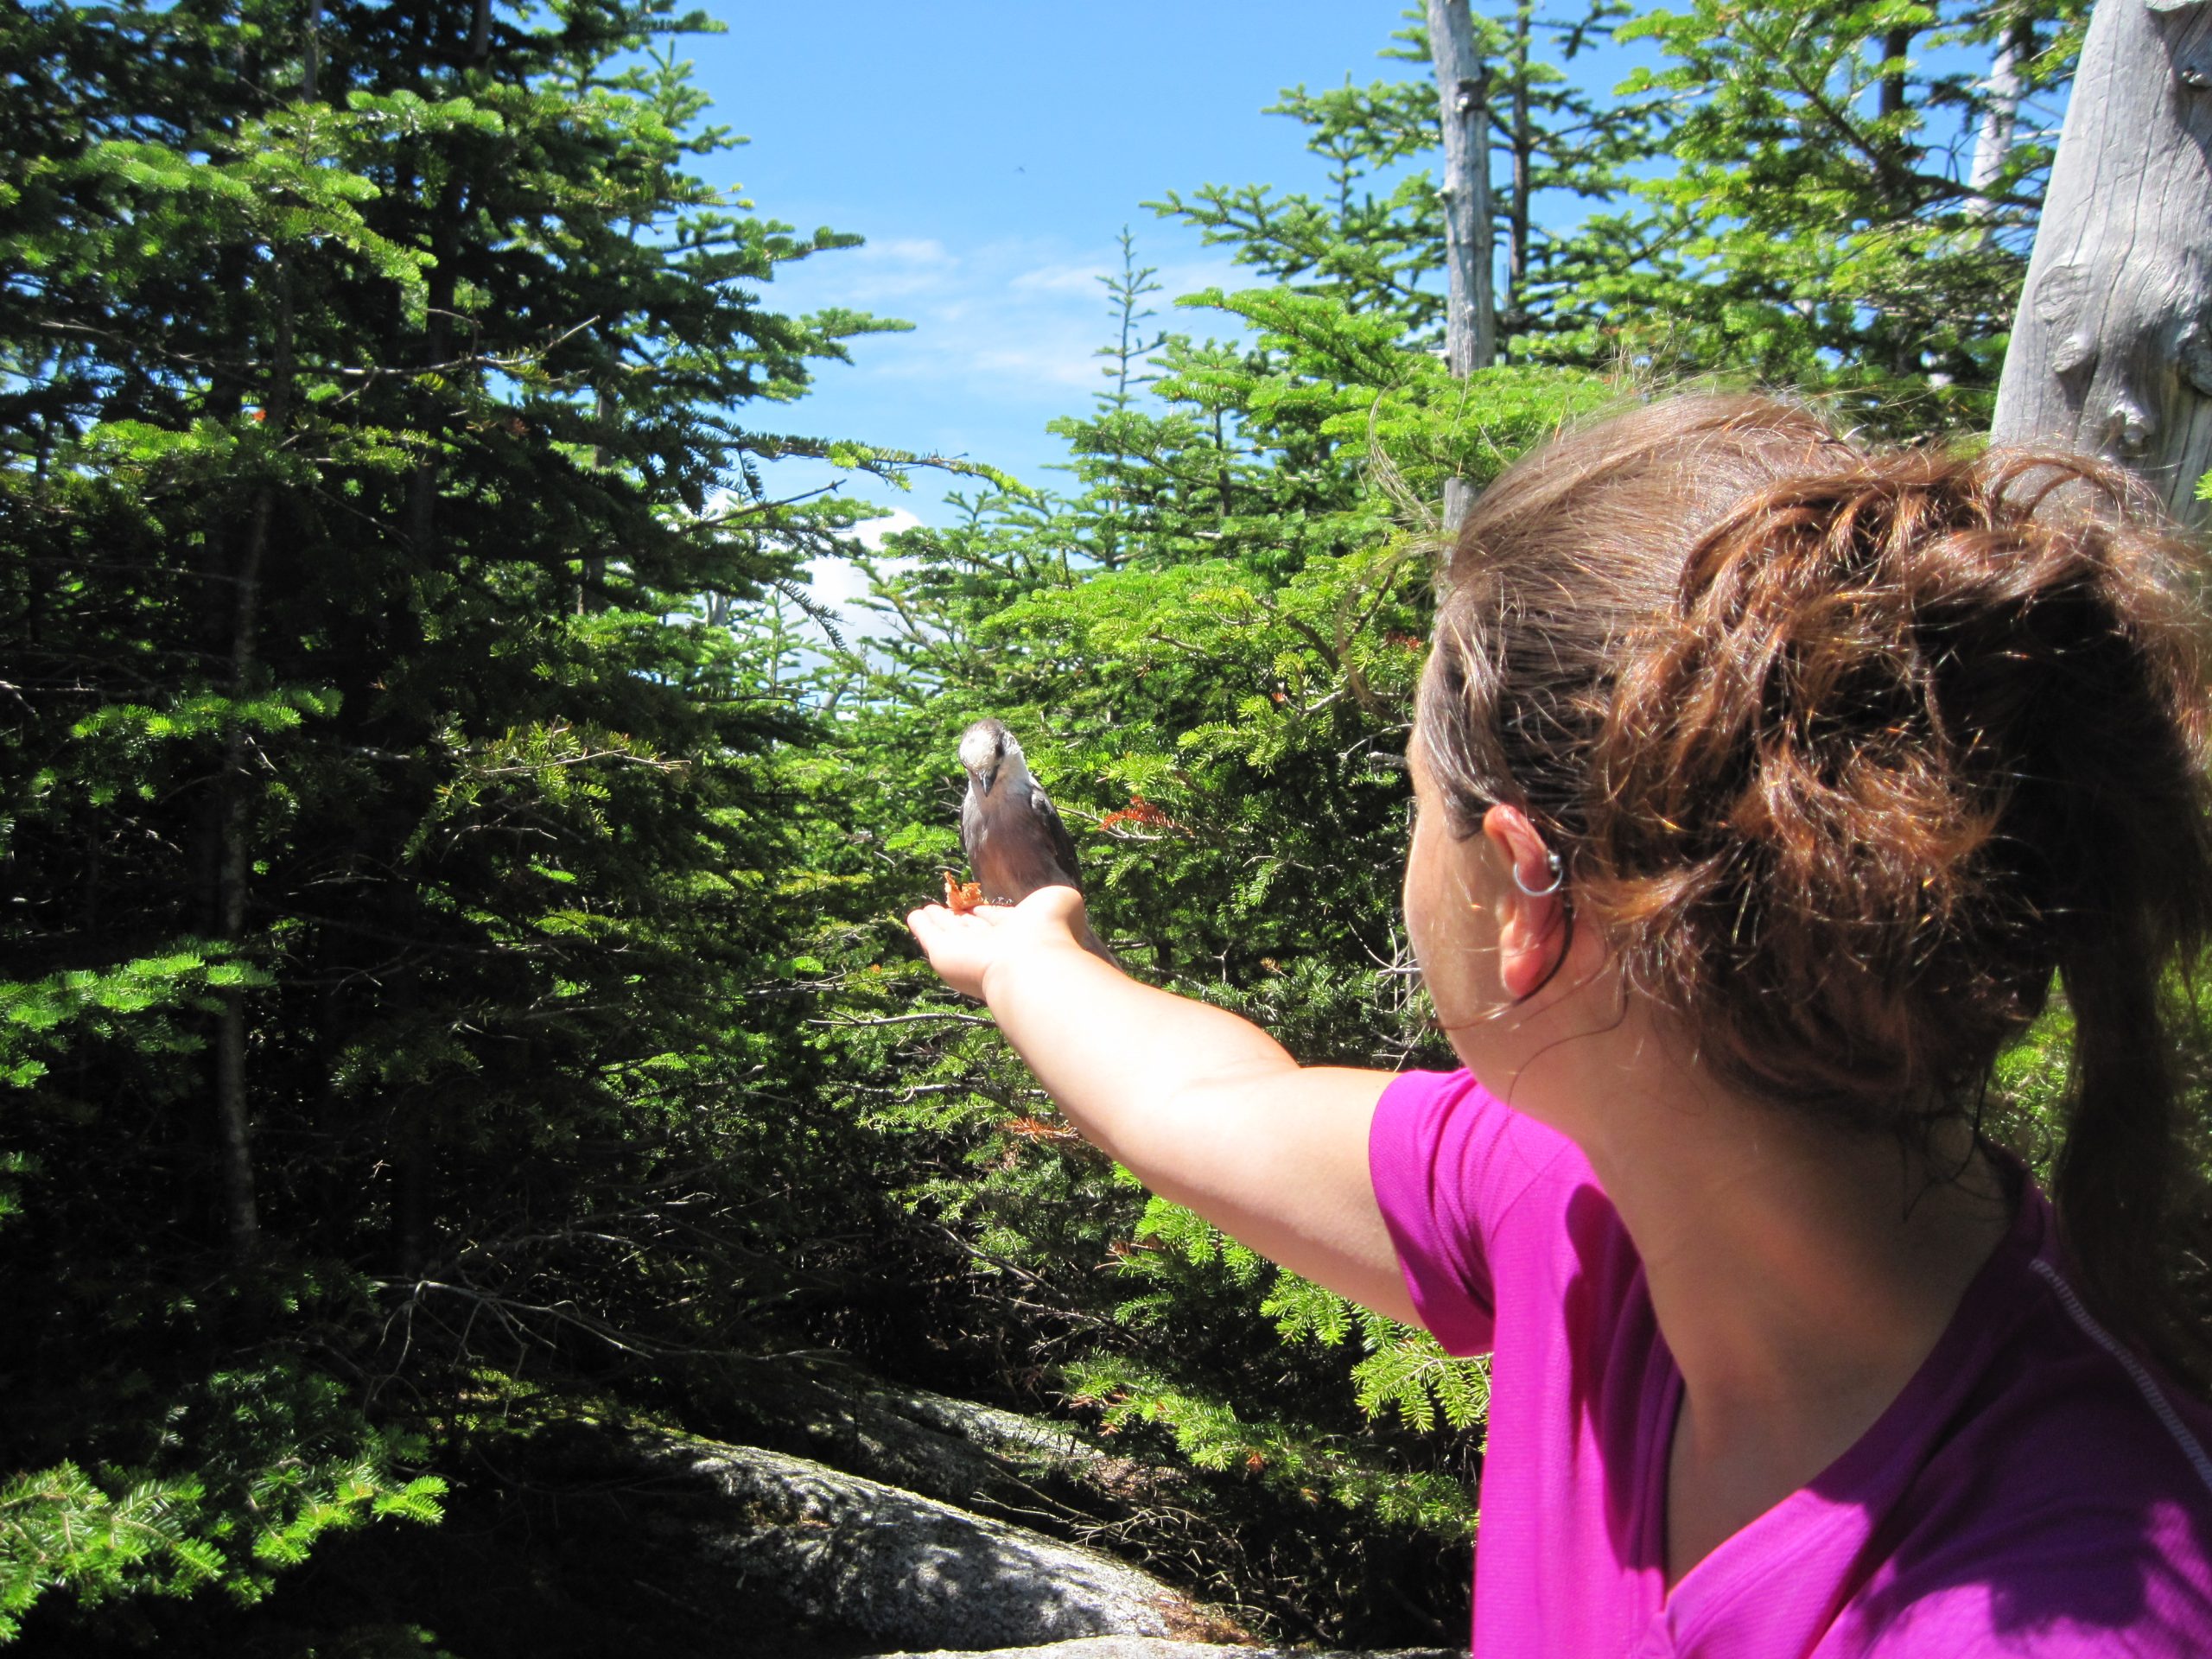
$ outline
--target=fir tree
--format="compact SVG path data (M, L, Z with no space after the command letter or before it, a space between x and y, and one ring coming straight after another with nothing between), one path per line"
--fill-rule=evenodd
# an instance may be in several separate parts
M1586 270L1580 290L1594 308L1598 334L1666 372L1714 372L1827 392L1845 399L1853 415L1895 435L1985 427L2054 150L2057 110L2069 83L2088 8L2071 0L2003 9L1889 0L1837 8L1700 3L1646 16L1622 31L1659 46L1666 61L1630 79L1630 92L1663 99L1664 150L1675 165L1635 187L1642 207L1606 217L1606 232L1638 255Z
M671 622L699 602L753 603L864 510L841 498L775 500L754 463L803 452L897 474L900 459L752 424L878 321L845 310L790 318L758 298L780 265L855 240L793 233L696 173L728 149L668 42L701 23L658 0L567 0L552 10L474 3L70 5L16 9L3 24L10 161L0 303L0 851L9 982L0 986L7 1214L0 1219L0 1380L9 1397L0 1495L0 1618L58 1586L84 1607L133 1589L257 1596L327 1529L435 1509L412 1421L477 1364L594 1367L729 1333L790 1287L760 1235L796 1232L785 1166L819 1150L760 1090L802 1088L807 1070L791 973L787 745L805 724L726 631Z

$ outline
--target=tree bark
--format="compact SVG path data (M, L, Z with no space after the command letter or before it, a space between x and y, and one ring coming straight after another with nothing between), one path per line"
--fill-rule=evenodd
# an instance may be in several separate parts
M604 586L607 564L605 556L594 554L580 558L577 579L573 590L572 614L581 618L605 608ZM603 436L612 417L613 404L604 386L600 386L594 391L594 429ZM589 447L588 467L595 474L602 464L603 447L596 443Z
M1967 208L1976 217L1988 217L1994 207L1986 197L2000 176L2013 141L2024 84L2019 67L2033 50L2032 26L2022 19L2008 27L1994 59L1985 88L1985 98L1968 181L1974 195Z
M218 996L212 1082L217 1117L219 1181L232 1251L241 1261L256 1255L260 1243L247 1076L245 991L229 985ZM253 751L243 721L234 710L227 716L216 808L213 906L215 936L235 954L245 938L249 883L252 868ZM275 487L264 483L255 492L246 536L231 578L229 697L241 702L251 695L259 664L258 634L262 582L276 508ZM274 310L273 369L260 416L271 437L284 430L293 390L294 300L289 255L279 247L270 263Z
M1477 57L1468 0L1427 0L1428 37L1440 92L1440 120L1446 162L1442 194L1446 207L1447 274L1446 358L1452 374L1463 378L1493 363L1496 346L1492 283L1493 232L1489 163L1488 68ZM1463 519L1472 493L1464 480L1446 480L1445 527L1453 531Z
M256 1254L259 1243L257 1192L251 1154L246 1059L245 991L230 985L219 993L213 1060L213 1078L219 1140L219 1180L232 1255L243 1260ZM251 757L242 723L232 715L224 748L216 883L217 938L234 950L244 938L248 881L251 871ZM265 486L257 494L246 542L236 573L231 696L241 699L247 695L255 664L260 573L268 544L273 493Z
M1880 116L1886 118L1901 113L1906 108L1908 86L1906 72L1899 66L1881 78L1877 106ZM1889 30L1884 36L1883 48L1885 60L1901 66L1910 53L1914 31L1908 27Z
M2087 37L2001 378L1993 433L1999 443L2055 443L2102 455L2135 469L2183 522L2202 525L2208 515L2193 493L2212 461L2212 3L2205 0L2098 0Z
M1503 319L1508 328L1522 326L1526 321L1526 293L1531 223L1531 178L1535 143L1531 116L1529 64L1535 0L1521 0L1516 12L1513 54L1510 131L1511 176L1508 217L1507 285Z

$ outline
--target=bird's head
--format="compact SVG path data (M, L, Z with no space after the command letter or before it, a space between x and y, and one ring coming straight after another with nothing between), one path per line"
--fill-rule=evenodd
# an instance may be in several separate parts
M1019 761L1022 753L1020 744L1002 722L992 717L973 722L965 731L960 742L959 757L963 767L986 794L991 791L1001 767L1010 759Z

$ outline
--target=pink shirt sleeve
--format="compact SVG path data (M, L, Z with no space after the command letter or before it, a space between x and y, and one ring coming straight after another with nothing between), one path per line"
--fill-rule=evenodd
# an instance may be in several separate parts
M1403 1073L1384 1089L1370 1134L1370 1174L1416 1311L1447 1351L1460 1357L1486 1352L1493 1344L1496 1307L1491 1263L1519 1199L1569 1142L1497 1100L1464 1071Z

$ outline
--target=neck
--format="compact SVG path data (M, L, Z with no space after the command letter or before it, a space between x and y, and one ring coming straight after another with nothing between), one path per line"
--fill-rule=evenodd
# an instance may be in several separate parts
M1870 1427L1927 1357L1953 1317L1968 1284L2010 1224L2005 1184L1961 1122L1923 1154L1909 1152L1890 1135L1850 1135L1727 1089L1694 1062L1649 1014L1633 1007L1609 1029L1537 1051L1512 1082L1518 1105L1565 1131L1581 1147L1639 1249L1658 1324L1684 1379L1684 1400L1670 1461L1670 1580L1734 1530L1815 1476Z

